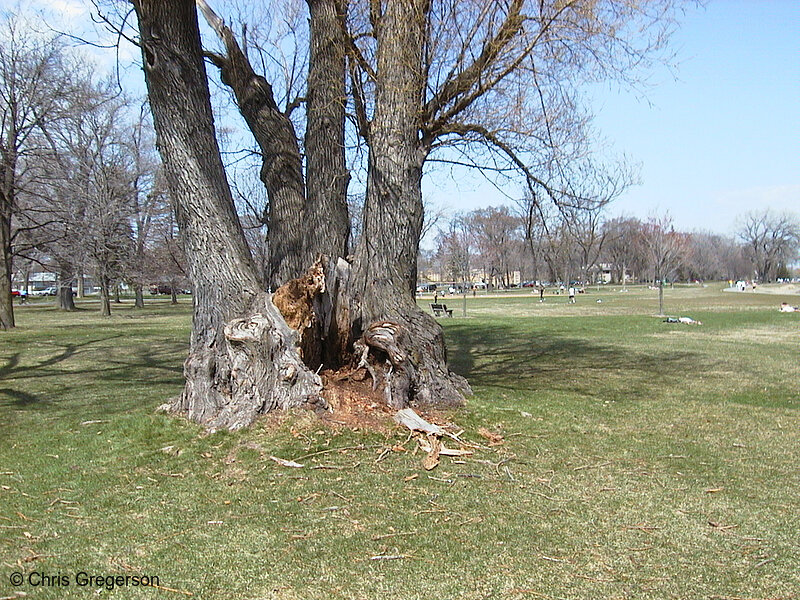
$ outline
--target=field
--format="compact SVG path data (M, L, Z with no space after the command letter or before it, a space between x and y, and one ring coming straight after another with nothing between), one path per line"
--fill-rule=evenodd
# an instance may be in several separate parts
M128 301L103 320L88 301L76 313L62 315L42 300L18 309L18 329L0 335L0 598L169 598L273 600L338 599L787 599L800 596L800 313L779 314L781 300L800 305L800 295L722 293L720 285L666 289L665 312L702 321L700 326L666 323L656 316L656 291L589 288L572 306L562 297L523 293L496 298L482 297L462 299L444 298L456 317L443 320L453 369L469 378L474 393L463 410L433 417L454 423L478 447L472 456L444 459L433 472L421 468L422 455L398 426L369 432L338 427L303 412L268 417L246 432L205 435L199 427L155 412L157 406L180 391L192 302L171 306L161 299L136 312ZM297 461L303 468L282 467L269 456ZM82 573L104 577L88 584ZM109 577L129 576L127 585Z

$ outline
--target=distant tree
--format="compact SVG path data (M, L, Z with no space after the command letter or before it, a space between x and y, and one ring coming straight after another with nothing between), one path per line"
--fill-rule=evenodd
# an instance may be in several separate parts
M734 280L747 277L747 274L750 270L749 263L744 256L743 248L733 237L707 232L694 232L688 235L688 241L690 248L688 259L685 265L687 279L712 280Z
M566 229L571 240L574 244L579 260L580 280L585 283L589 283L589 274L596 265L602 253L607 234L606 230L602 226L602 215L605 204L572 212L565 219Z
M748 213L742 218L738 230L738 236L746 248L746 254L754 269L755 279L765 282L774 281L780 268L785 269L787 265L797 258L800 250L800 222L795 214L787 212L780 213L767 209L762 211Z
M34 33L34 29L22 19L12 14L5 17L0 27L0 319L0 329L9 329L15 326L11 293L12 261L17 240L22 248L31 248L24 240L25 234L42 226L38 219L20 219L23 210L20 197L31 183L27 170L46 146L42 133L48 128L54 127L69 108L69 100L75 92L73 76L78 70L68 57L63 42L56 36L42 36Z
M149 282L147 277L149 253L157 222L166 218L172 212L158 156L155 149L155 141L152 125L143 105L137 114L132 115L129 124L123 128L125 139L124 149L130 156L131 229L132 249L124 266L124 278L132 287L134 291L136 308L144 308L144 286Z
M440 266L441 274L445 280L456 282L467 282L470 278L471 262L475 248L475 239L471 214L459 213L450 217L447 229L440 229L436 239L436 258Z
M489 273L490 279L498 279L503 287L508 287L511 283L510 279L512 260L522 241L522 221L506 206L490 207L473 211L470 219L474 237L484 269Z
M621 217L608 220L604 224L605 242L603 252L604 260L610 263L614 281L625 284L627 271L639 267L641 262L640 246L638 243L643 225L638 219Z
M688 248L688 239L686 234L675 231L672 218L668 215L652 217L643 224L639 239L639 243L650 267L653 271L654 284L658 287L659 315L663 315L663 292L665 279L671 276L685 260Z

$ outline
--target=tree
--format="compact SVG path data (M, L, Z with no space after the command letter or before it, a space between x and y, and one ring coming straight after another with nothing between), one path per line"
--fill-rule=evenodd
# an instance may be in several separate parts
M413 294L423 214L421 187L423 166L433 152L460 143L503 155L531 187L539 186L552 200L576 203L588 201L568 184L578 170L565 160L586 154L580 139L561 135L582 120L569 111L572 98L566 86L557 84L568 73L609 73L645 58L652 44L635 47L619 33L640 33L641 16L658 14L669 2L634 4L620 2L556 5L491 2L486 9L467 1L449 4L419 0L351 3L346 7L329 0L311 4L310 46L321 41L327 52L310 56L306 98L332 98L306 107L306 172L302 173L296 138L286 114L277 109L268 80L256 74L229 28L201 1L207 19L223 42L225 52L208 54L230 87L264 158L263 179L269 195L270 282L281 283L311 263L314 248L330 246L322 304L328 306L310 319L321 341L341 364L352 349L365 356L372 351L392 362L382 378L390 403L400 407L410 400L460 403L466 382L449 372L441 327L415 305ZM275 353L283 357L294 346L253 267L216 148L196 19L189 2L134 1L150 100L170 191L175 200L197 298L186 388L176 408L212 426L240 426L260 411L319 397L319 383L307 364L274 362ZM357 130L367 145L366 190L360 241L351 261L343 260L343 227L334 226L345 212L338 132L344 121L343 64L351 65L352 107ZM247 321L259 332L255 347L230 328ZM281 368L289 369L293 377L278 392L279 402L266 402L272 385L281 385ZM319 177L331 194L310 195L312 177ZM529 110L506 112L490 108L494 102L524 106ZM296 240L306 223L320 223L321 230ZM313 162L313 152L334 152L338 160ZM460 25L474 17L477 26L463 38ZM323 285L312 273L306 281L315 294ZM234 370L230 364L242 347L247 349ZM312 119L326 119L327 127L314 128ZM302 197L302 175L306 177L306 197Z
M743 218L738 232L738 236L744 244L755 273L755 279L764 282L774 281L779 268L785 268L793 260L797 258L800 247L800 223L795 215L787 212L779 213L767 209L762 211L747 213Z
M178 222L186 247L188 268L194 291L194 312L190 351L184 367L186 386L173 408L210 428L236 429L250 424L257 414L274 408L321 402L321 379L302 362L296 350L294 335L264 290L265 282L254 266L235 208L215 137L209 93L194 2L190 0L137 0L134 4L138 20L145 79L168 188L175 204Z
M12 15L5 20L0 38L0 329L7 330L15 326L11 293L12 260L15 253L15 243L24 232L34 230L40 226L38 222L17 223L20 213L19 196L29 182L25 170L41 150L42 137L35 135L58 122L64 111L64 105L75 91L71 78L76 66L68 64L62 42L56 37L39 37L20 19Z
M502 286L507 287L511 285L510 275L512 258L519 248L521 228L520 219L505 206L475 210L471 215L471 222L477 247L480 251L480 258L483 263L484 271L488 271L490 278L500 280Z
M637 219L625 217L618 217L604 222L603 229L606 240L604 245L603 256L610 263L615 280L624 286L627 281L627 274L629 270L637 267L640 262L640 248L638 241L641 235L642 223Z
M653 217L643 224L639 240L642 249L653 271L654 283L658 287L659 295L659 315L663 315L663 291L665 279L672 276L672 274L685 259L688 246L686 234L675 231L672 218L668 215Z

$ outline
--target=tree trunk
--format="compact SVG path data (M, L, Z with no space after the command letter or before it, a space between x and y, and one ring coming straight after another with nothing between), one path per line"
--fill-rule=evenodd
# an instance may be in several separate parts
M313 232L309 240L309 254L314 258L321 253L335 261L347 255L350 230L347 200L349 173L346 166L344 132L346 101L346 65L344 31L346 16L346 0L307 0L310 12L310 49L306 101L307 121L305 139L307 202L305 226Z
M134 283L134 291L135 297L134 308L140 309L144 307L144 300L143 285L140 283Z
M121 303L121 296L120 298L121 290L121 285L119 281L116 281L113 286L114 292L114 301L117 305Z
M73 270L71 266L67 265L63 265L59 267L58 282L58 301L60 310L67 311L75 311L76 309L72 292L71 281L73 277Z
M110 297L111 295L111 286L109 278L102 273L99 277L100 285L101 307L101 316L111 316L111 311Z
M379 345L374 347L388 355L393 367L392 379L385 382L390 393L389 404L400 408L411 401L441 405L456 405L463 402L462 393L468 390L466 381L448 370L443 331L434 318L418 308L414 296L417 268L418 245L423 221L423 209L421 189L422 167L427 151L419 142L420 120L419 108L423 92L423 83L420 69L425 28L426 0L408 2L388 2L377 22L377 82L375 112L370 131L367 189L362 236L357 252L354 275L353 329L364 332L362 343L370 346L371 326L377 323L379 338L385 337L384 322L394 323L394 339L388 352Z
M85 289L84 274L80 272L77 278L77 297L82 299L85 295Z
M216 141L195 6L193 0L137 0L133 3L138 17L146 83L168 186L175 202L178 224L184 237L190 278L194 287L194 313L190 352L184 367L186 384L182 394L169 407L212 430L221 428L236 429L250 424L258 414L274 409L306 404L322 406L320 378L300 361L295 337L272 302L253 264L233 203ZM292 234L302 235L300 228Z
M7 155L3 152L3 163L0 172L2 178L0 192L0 329L7 330L15 328L15 322L13 306L12 287L13 266L12 255L11 224L14 201L13 186L14 170L15 161L10 164Z

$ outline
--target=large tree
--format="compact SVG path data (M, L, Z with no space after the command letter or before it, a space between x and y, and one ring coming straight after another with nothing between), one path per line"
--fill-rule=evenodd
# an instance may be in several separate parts
M269 195L269 270L264 278L252 264L215 142L196 15L191 1L135 0L144 69L167 180L177 208L196 294L192 347L186 365L187 385L175 408L212 427L238 427L269 408L319 399L320 385L307 352L300 362L294 337L264 289L285 283L309 266L318 252L329 256L306 280L307 301L315 310L296 327L314 331L327 366L337 366L357 347L364 358L372 351L390 367L380 378L389 402L398 407L410 401L460 403L466 382L449 372L441 327L415 305L413 293L423 214L421 183L426 160L454 145L497 163L500 157L521 174L528 185L556 202L589 202L568 183L576 171L568 159L586 155L582 138L568 135L582 124L564 75L572 73L571 85L603 72L627 76L624 66L641 61L660 40L658 35L635 47L627 37L671 4L668 0L643 3L607 2L528 3L523 0L478 4L471 2L310 0L310 55L306 94L305 163L289 115L277 107L269 81L250 66L246 50L205 2L198 2L223 44L223 51L208 54L231 90L263 157L262 178ZM348 261L343 129L346 107L351 107L359 136L367 144L366 191L359 243ZM344 95L345 65L349 67L351 102Z

